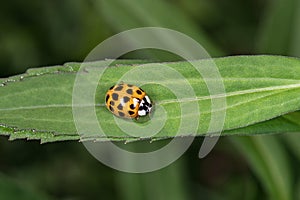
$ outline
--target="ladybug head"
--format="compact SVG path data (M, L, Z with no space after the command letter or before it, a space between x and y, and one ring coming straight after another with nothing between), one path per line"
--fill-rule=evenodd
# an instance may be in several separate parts
M138 116L145 116L151 112L152 106L150 99L147 95L141 100L141 101L139 105Z

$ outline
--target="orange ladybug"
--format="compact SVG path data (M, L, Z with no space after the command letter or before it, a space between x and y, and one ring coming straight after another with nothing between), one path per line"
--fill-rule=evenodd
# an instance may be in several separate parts
M152 104L150 99L142 89L136 86L129 84L121 83L111 87L107 92L105 97L106 107L115 115L119 117L126 118L137 118L141 116L145 116L149 114L150 113L152 108Z

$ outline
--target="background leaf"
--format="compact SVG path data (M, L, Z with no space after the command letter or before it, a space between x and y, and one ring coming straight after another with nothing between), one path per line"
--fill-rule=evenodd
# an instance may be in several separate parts
M260 40L258 44L258 53L266 53L286 55L292 55L296 56L295 51L293 52L292 48L297 45L293 42L296 36L298 19L297 15L299 7L299 1L295 0L286 0L288 1L280 0L272 1L267 9L264 20L262 21L261 26L260 35L258 36Z
M3 199L18 200L16 199L33 200L46 199L50 199L50 198L40 192L35 191L27 185L22 185L22 182L14 180L8 177L3 174L0 174L0 198Z
M291 186L292 182L289 165L288 163L287 156L282 144L274 137L262 136L257 137L253 136L254 137L235 137L233 141L239 148L245 156L252 168L256 174L261 180L261 182L268 192L271 199L285 200L291 199L292 195Z
M193 20L190 16L184 14L182 10L173 5L173 3L165 1L156 1L153 5L153 2L149 1L135 1L126 2L126 7L123 1L117 0L110 1L96 1L95 4L102 14L115 29L121 32L128 29L142 27L152 26L168 28L179 31L191 37L202 44L209 53L214 55L219 56L224 54L204 32ZM157 54L155 56L159 58L166 58L164 53L161 55ZM170 19L176 15L176 21ZM152 7L152 9L148 8Z

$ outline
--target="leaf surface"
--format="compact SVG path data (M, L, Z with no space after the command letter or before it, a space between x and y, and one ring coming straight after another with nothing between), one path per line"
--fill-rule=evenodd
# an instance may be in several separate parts
M300 104L300 59L277 56L233 56L235 57L216 58L214 61L222 77L226 93L218 95L210 95L205 80L188 62L159 63L180 73L184 78L180 80L168 77L162 80L160 85L155 82L151 82L142 86L155 104L155 107L163 107L168 116L165 120L157 111L153 111L153 119L142 123L119 119L115 120L111 113L106 108L104 102L105 93L111 86L122 80L122 76L133 70L138 70L142 66L150 69L156 67L158 63L145 63L145 61L119 60L106 69L98 83L94 83L87 77L103 67L103 61L82 64L82 71L78 72L82 63L68 63L63 66L48 67L29 70L24 74L1 80L0 95L0 131L2 135L9 135L11 140L20 138L39 139L43 142L49 142L65 140L97 140L132 141L141 139L141 137L135 137L118 127L116 122L124 122L126 126L134 126L142 128L148 126L153 120L164 125L155 136L147 137L142 137L154 140L172 137L176 136L178 128L183 118L187 120L193 121L197 112L183 113L181 109L193 109L196 103L199 108L200 118L196 135L206 135L211 120L212 112L227 112L222 135L244 134L248 135L268 133L298 132L300 128L298 121ZM94 107L98 121L107 137L99 135L92 130L78 136L71 106ZM94 102L89 105L72 105L72 98L76 74L81 72L83 77L87 76L86 82L81 84L97 84ZM187 87L183 85L186 81L191 87L197 98L178 98L171 90L163 85L173 85L182 94L187 92ZM227 106L219 110L211 110L211 100L220 98L225 95ZM95 125L88 120L90 116L81 116L86 118L86 127ZM185 126L187 132L181 132L178 136L184 136L189 135L189 127ZM205 65L208 60L194 61L200 65ZM156 70L156 76L161 76L160 72ZM83 100L88 97L82 95ZM216 81L211 78L206 80Z

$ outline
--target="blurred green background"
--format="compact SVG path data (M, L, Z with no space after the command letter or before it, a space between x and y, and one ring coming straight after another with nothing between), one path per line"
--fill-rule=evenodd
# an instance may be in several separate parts
M180 31L192 37L205 47L212 57L245 54L276 54L292 56L300 56L300 0L233 0L229 1L215 0L162 0L158 1L142 0L133 0L129 1L115 0L100 1L94 0L65 0L57 1L43 0L11 0L1 2L0 11L0 66L1 78L24 72L27 68L42 66L59 65L69 61L82 61L95 46L110 36L128 29L147 26L160 26ZM79 142L65 142L40 145L38 141L7 141L7 137L0 137L0 199L129 199L179 199L203 199L207 200L230 199L300 199L300 175L298 171L300 162L300 145L298 136L294 134L244 137L222 137L212 152L205 158L200 160L196 157L203 138L197 138L187 152L177 161L162 170L145 174L129 174L116 171L103 165L92 157ZM168 55L162 54L151 59L169 60ZM131 54L126 57L137 58L145 54Z

